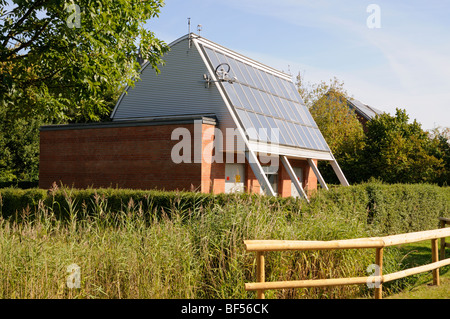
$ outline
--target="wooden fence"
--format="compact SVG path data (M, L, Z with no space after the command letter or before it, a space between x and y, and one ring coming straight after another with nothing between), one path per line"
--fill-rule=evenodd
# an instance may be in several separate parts
M450 264L450 258L445 259L445 246L450 247L450 244L445 244L445 237L450 237L450 228L445 228L445 224L450 223L450 219L440 218L440 229L395 235L390 236L328 241L304 241L272 240L245 240L244 244L248 252L256 252L257 282L245 284L245 290L257 291L257 298L263 299L265 290L279 289L300 288L333 286L359 284L369 284L375 287L375 299L382 299L382 284L394 280L428 271L433 271L433 285L439 285L439 268ZM366 277L338 278L267 282L265 280L264 252L273 251L306 250L360 249L375 248L376 252L375 257L375 275ZM383 249L386 247L423 241L431 239L432 259L432 263L389 274L383 275ZM441 260L439 260L438 239L441 238Z
M442 239L441 237L440 254L440 258L441 260L445 259L445 247L450 247L450 243L446 243L445 237L443 237ZM450 218L439 217L440 224L440 228L445 228L447 223L448 224L450 225Z

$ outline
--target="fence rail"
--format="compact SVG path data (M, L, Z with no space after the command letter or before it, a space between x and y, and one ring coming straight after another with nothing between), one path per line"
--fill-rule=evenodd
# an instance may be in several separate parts
M433 271L433 285L440 285L439 274L439 268L450 264L450 258L445 259L445 247L450 247L450 244L445 244L445 237L450 237L450 228L445 228L446 223L450 224L450 219L446 218L440 218L440 229L417 232L381 237L325 241L268 240L244 240L245 249L249 252L256 252L257 282L245 284L245 290L257 290L257 298L263 299L265 290L277 289L300 288L334 286L360 284L373 284L375 288L375 299L382 299L382 284L393 280L428 271ZM375 263L377 266L376 275L365 277L322 279L266 282L265 279L264 253L270 251L309 250L359 249L366 249L369 248L376 248ZM383 267L383 249L386 247L423 241L431 239L432 259L432 263L389 274L383 275L382 271ZM439 261L438 239L441 239L441 243L440 258L443 259Z

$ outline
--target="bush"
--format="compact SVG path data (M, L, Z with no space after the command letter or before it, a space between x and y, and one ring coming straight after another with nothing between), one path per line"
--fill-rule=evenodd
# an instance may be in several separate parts
M37 189L36 188L30 189L4 188L0 190L0 216L7 218L24 212L28 213L36 211L39 201L44 201L47 195L45 190Z
M429 184L387 184L377 181L372 181L367 183L346 187L333 187L328 191L319 190L311 199L309 205L300 199L268 197L267 204L276 207L282 207L288 217L291 211L300 211L304 214L318 214L338 216L355 219L363 228L370 229L374 234L381 235L418 231L437 228L437 217L450 216L450 187L441 187ZM215 205L222 206L229 206L238 199L249 201L252 206L261 199L259 195L242 193L234 194L220 194L216 195L204 193L148 190L115 189L111 188L99 189L76 189L55 187L47 191L40 189L26 189L8 188L0 189L0 214L5 218L16 215L24 211L32 213L38 208L39 202L50 208L55 215L63 217L76 210L82 211L88 214L97 214L100 207L105 211L114 212L128 211L140 207L148 216L165 214L169 216L174 211L183 211L188 214L200 208L210 208Z
M393 234L427 230L438 228L438 217L446 217L450 216L450 187L439 187L434 185L424 184L410 184L412 185L398 184L389 185L381 184L369 184L367 187L367 192L370 199L369 206L369 223L381 234Z

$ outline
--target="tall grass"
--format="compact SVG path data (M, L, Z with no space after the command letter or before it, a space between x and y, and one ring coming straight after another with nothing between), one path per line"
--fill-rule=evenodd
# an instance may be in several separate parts
M119 210L110 211L106 197L97 195L88 203L75 201L68 191L65 195L65 217L55 213L57 207L40 201L35 211L23 210L18 218L0 218L0 298L254 298L254 292L245 291L244 284L255 280L255 254L244 252L243 239L288 239L323 240L366 237L372 234L361 214L343 213L338 209L322 209L327 206L311 204L308 209L303 209L305 202L295 201L290 206L263 196L228 196L225 205L217 203L184 206L176 197L168 208L155 207L131 200ZM367 267L374 262L374 250L354 250L289 252L270 252L266 258L266 281L365 276ZM363 285L325 288L267 291L266 298L349 298L365 296L373 292ZM393 248L385 253L385 272L394 271L400 267L398 251ZM66 268L74 263L80 267L80 288L69 288L66 282L69 275ZM367 209L343 200L342 205L352 206L345 211Z

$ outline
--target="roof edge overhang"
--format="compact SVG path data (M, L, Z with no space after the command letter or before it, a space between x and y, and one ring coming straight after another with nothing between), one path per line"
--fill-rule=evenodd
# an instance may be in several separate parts
M308 159L326 160L330 161L335 159L334 158L330 151L320 151L316 150L306 149L281 145L275 145L261 142L253 141L249 141L249 145L255 152L269 154L279 155L283 155L291 158Z
M367 120L371 120L371 116L370 116L367 114L362 110L351 100L347 99L347 102L350 107L351 108L359 115L365 119Z
M128 127L139 126L173 125L182 124L193 124L199 121L203 124L217 125L217 120L215 114L197 114L195 115L167 116L148 118L141 118L121 120L109 122L85 123L64 124L56 125L46 125L39 128L40 131L69 130L93 129L106 128Z

